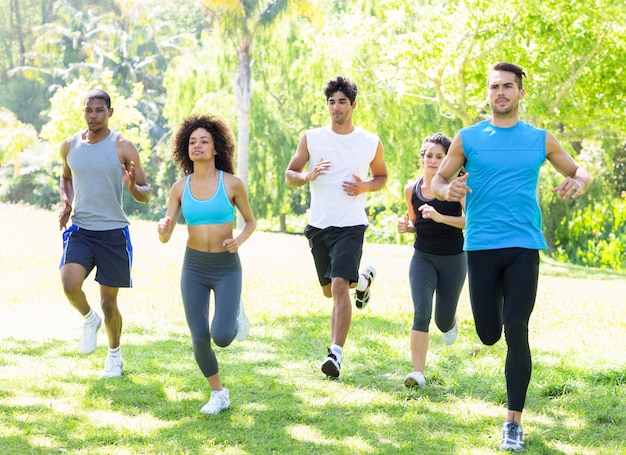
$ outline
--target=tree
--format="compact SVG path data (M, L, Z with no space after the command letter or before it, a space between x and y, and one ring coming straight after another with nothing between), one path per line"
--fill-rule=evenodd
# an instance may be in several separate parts
M12 160L13 162L13 173L15 178L19 174L20 166L19 155L28 147L36 143L38 139L36 130L32 125L23 123L18 120L14 113L4 108L0 108L0 165Z
M250 127L250 108L252 97L252 48L255 36L262 28L270 27L277 19L279 15L291 7L296 11L309 15L312 11L312 3L307 0L241 0L237 1L215 0L201 0L201 4L207 9L216 26L220 26L225 36L232 44L237 55L238 67L234 83L236 104L238 112L237 134L238 140L238 149L237 172L247 188L248 184ZM239 213L237 219L237 225L243 224Z

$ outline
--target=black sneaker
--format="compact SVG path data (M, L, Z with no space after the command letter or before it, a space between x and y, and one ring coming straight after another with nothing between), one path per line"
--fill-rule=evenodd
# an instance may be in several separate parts
M525 446L523 439L523 432L522 427L518 424L514 422L507 422L503 425L502 436L502 443L500 447L501 451L502 450L518 452L523 450Z
M368 287L363 291L355 291L355 304L358 309L362 309L366 307L369 303L371 296L371 285L374 280L376 276L376 269L372 266L366 266L360 274L365 276L368 281Z
M321 366L321 370L326 376L334 378L338 378L340 374L340 370L341 366L336 357L329 349L328 351L328 355L324 361Z

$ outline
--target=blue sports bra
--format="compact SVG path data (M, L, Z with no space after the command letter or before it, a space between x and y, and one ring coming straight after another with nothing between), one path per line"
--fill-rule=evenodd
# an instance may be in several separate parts
M211 198L204 200L198 200L190 193L189 184L191 175L188 175L183 194L181 203L182 207L182 212L188 226L203 224L220 224L232 222L234 221L235 210L227 195L223 181L223 176L224 172L220 169L219 176L218 186L215 193Z

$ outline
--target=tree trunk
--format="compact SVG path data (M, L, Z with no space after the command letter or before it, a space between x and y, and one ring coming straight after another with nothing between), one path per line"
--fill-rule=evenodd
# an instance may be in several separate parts
M237 175L243 182L247 190L248 188L249 156L250 112L252 89L250 53L250 43L245 43L237 50L238 58L238 69L235 81L235 96L238 112L238 144L237 167ZM237 211L236 228L243 228L243 219Z

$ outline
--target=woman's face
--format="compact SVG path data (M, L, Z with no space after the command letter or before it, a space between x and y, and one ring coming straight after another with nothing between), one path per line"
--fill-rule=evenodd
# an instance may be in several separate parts
M446 152L442 145L428 142L430 143L426 143L424 154L421 156L423 168L424 167L425 174L434 176L436 173L442 161L446 155Z
M191 133L189 140L188 150L190 159L193 161L204 159L213 159L216 153L212 136L205 128L198 128Z

